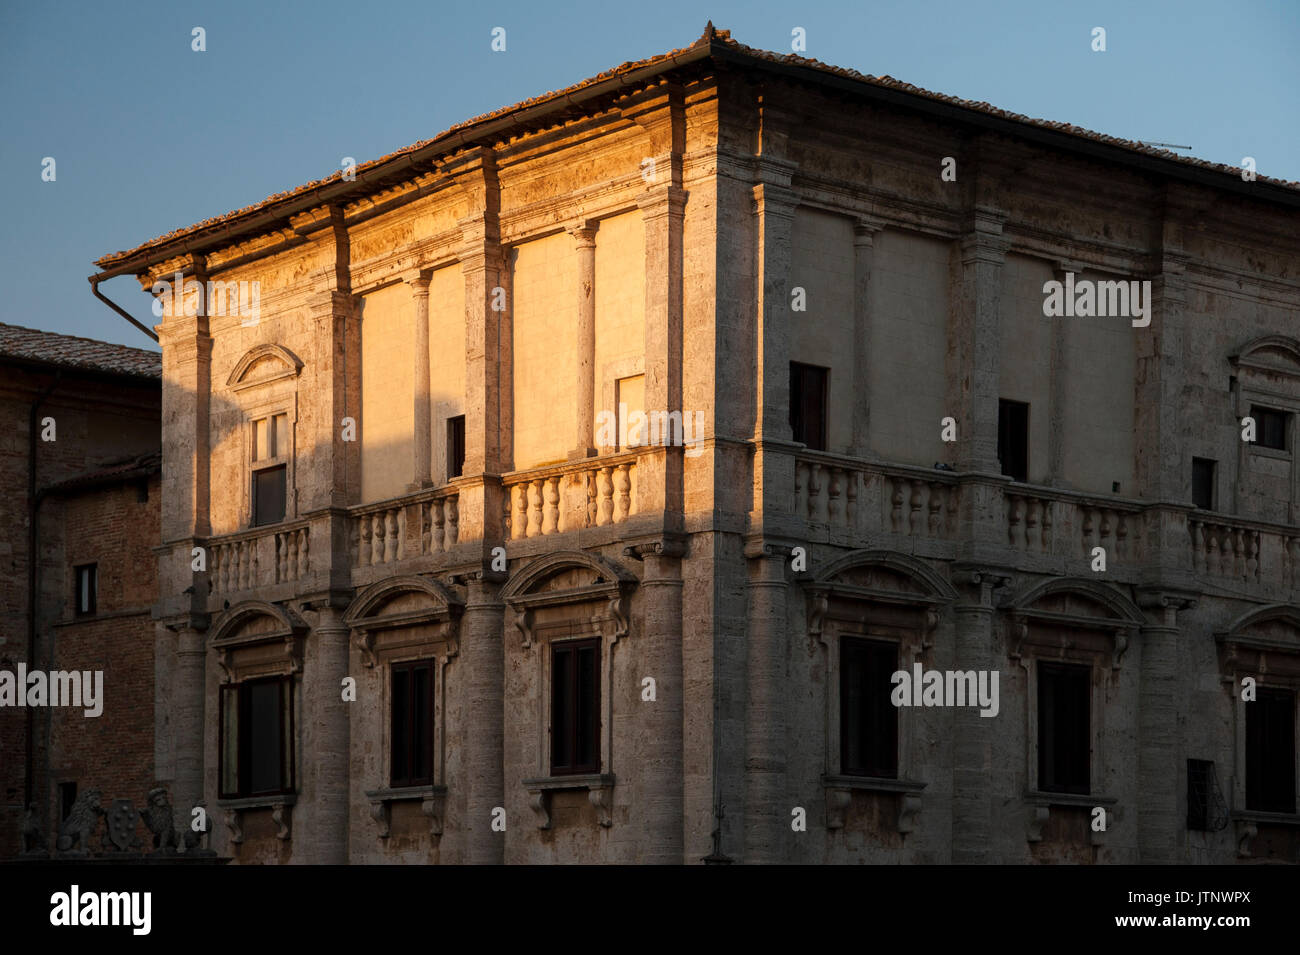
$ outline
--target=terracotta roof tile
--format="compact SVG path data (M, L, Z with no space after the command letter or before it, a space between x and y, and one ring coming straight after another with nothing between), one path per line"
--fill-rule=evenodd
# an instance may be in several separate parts
M930 91L887 76L877 77L792 54L778 54L746 46L731 38L729 30L716 30L710 21L703 35L693 45L638 61L627 62L561 90L545 93L456 124L438 135L355 167L358 175L491 120L552 101L561 100L602 81L634 71L671 63L675 57L703 46L720 47L751 58L777 64L807 68L881 88L901 92L1027 125L1059 132L1170 161L1239 177L1241 168L1207 161L1093 131L1067 123L1038 119L1004 110L985 102L977 102ZM235 221L342 180L342 169L326 177L274 195L257 203L170 232L127 251L105 255L94 262L104 270L147 251L159 249L179 239L224 224L229 229ZM1300 183L1258 175L1256 181L1300 191Z
M0 323L0 362L7 358L56 366L136 377L161 378L161 355L156 352L75 336L66 335Z
M53 484L45 488L45 492L66 492L122 482L150 476L161 471L162 452L159 450L110 462L96 469Z

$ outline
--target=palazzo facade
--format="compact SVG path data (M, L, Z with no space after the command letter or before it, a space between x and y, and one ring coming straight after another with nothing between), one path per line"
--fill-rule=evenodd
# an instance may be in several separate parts
M694 44L463 124L419 145L98 261L102 278L131 273L163 303L162 513L158 565L155 766L185 824L203 806L212 848L240 863L1215 862L1300 859L1296 735L1300 666L1300 341L1300 188L806 60L748 49L712 27ZM997 715L969 706L892 706L892 672L997 674ZM1044 315L1045 283L1074 282L1148 283L1147 318ZM212 291L257 282L258 314L219 314ZM660 441L637 443L640 412L652 413ZM159 291L179 273L194 289L175 299ZM674 415L704 427L677 441Z

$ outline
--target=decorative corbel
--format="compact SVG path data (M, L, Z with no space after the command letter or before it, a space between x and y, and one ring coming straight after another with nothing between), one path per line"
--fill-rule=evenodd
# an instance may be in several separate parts
M826 807L826 827L832 830L844 828L847 811L852 802L851 790L846 788L826 787L825 791Z
M627 635L629 628L629 620L627 608L628 595L623 588L619 589L608 601L607 610L613 618L615 626L611 642Z
M926 616L921 638L919 656L925 656L935 643L934 636L940 620L939 611L933 607L928 607L925 612Z
M302 672L303 666L301 653L299 652L296 634L292 632L285 636L285 648L289 663L289 672L292 674Z
M391 819L391 803L381 800L372 802L370 808L370 814L379 827L379 839L386 839L390 837Z
M234 674L230 664L230 657L229 648L225 647L219 647L216 652L217 662L223 674L221 683L228 684L232 682L234 678Z
M593 787L588 790L589 801L596 810L599 823L602 827L608 828L612 826L612 787L603 786L599 787Z
M1030 805L1027 809L1027 841L1031 843L1041 842L1043 838L1042 829L1050 817L1050 807L1045 805Z
M1017 614L1012 617L1011 623L1012 631L1012 645L1009 652L1010 658L1019 661L1023 659L1023 647L1028 635L1028 623L1026 618L1021 615Z
M897 823L899 834L906 835L914 831L917 827L922 807L922 801L919 793L904 792L900 794L900 802Z
M430 831L432 836L439 837L443 834L445 813L445 802L446 796L445 792L435 792L421 801L421 813L430 819Z
M528 649L532 644L534 639L533 626L534 615L532 608L526 608L520 609L516 608L515 619L515 624L521 635L523 648Z
M280 840L288 840L291 835L291 817L293 807L286 803L276 803L272 811L272 820L277 826L276 838Z
M361 653L364 665L368 668L374 668L377 661L373 648L374 634L367 628L353 628L352 632L354 645Z
M818 642L823 642L823 625L824 619L829 609L829 593L825 590L810 590L808 594L808 622L809 652L814 653Z
M531 793L530 802L531 807L538 818L538 830L550 830L552 822L550 811L550 792L546 790L540 790Z
M1112 656L1112 670L1119 670L1121 659L1129 645L1133 628L1119 628L1115 631L1114 638L1114 648Z
M1252 840L1257 836L1258 830L1257 825L1252 821L1238 818L1235 822L1235 831L1237 842L1237 858L1252 858Z
M227 809L225 813L225 822L227 827L231 833L230 841L235 845L241 844L244 840L244 836L242 828L241 812L237 809Z

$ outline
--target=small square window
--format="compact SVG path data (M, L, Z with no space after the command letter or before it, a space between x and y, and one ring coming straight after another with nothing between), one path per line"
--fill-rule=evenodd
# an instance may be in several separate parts
M1195 507L1206 510L1214 510L1214 493L1216 461L1208 459L1193 458L1192 466L1192 486L1193 502Z
M96 613L97 601L97 564L88 564L74 567L76 586L74 597L75 614L79 616L92 615Z
M1283 411L1252 405L1251 416L1256 421L1256 446L1282 451L1287 451L1287 435L1289 414Z
M447 474L448 480L462 475L465 457L465 415L447 418Z
M811 450L827 450L827 402L829 369L795 362L790 362L790 423L793 440L804 444Z
M1084 794L1090 793L1091 726L1090 721L1090 695L1091 673L1088 666L1049 663L1039 661L1038 666L1038 749L1039 791Z
M1029 404L1000 398L999 404L998 439L998 453L1002 474L1009 476L1015 481L1024 483L1028 481Z

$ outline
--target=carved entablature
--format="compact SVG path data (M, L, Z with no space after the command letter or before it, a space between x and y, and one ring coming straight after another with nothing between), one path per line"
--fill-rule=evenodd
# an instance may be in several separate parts
M1146 621L1140 610L1128 597L1112 587L1089 580L1058 578L1035 585L1006 601L1002 606L1010 615L1010 631L1008 635L1008 653L1011 658L1022 662L1030 654L1039 659L1065 659L1082 655L1107 659L1111 670L1118 670L1125 652Z
M1228 359L1238 375L1249 377L1265 387L1271 383L1275 385L1288 384L1293 386L1300 385L1300 341L1281 335L1270 335L1255 339L1245 345Z
M1300 607L1287 604L1275 604L1257 608L1242 615L1225 630L1215 634L1222 672L1224 681L1236 683L1238 674L1248 674L1269 682L1300 686Z
M298 377L304 363L287 348L276 344L261 344L249 350L236 365L227 379L226 386L235 391L240 391L274 382Z
M464 602L442 583L426 577L411 575L382 579L359 593L343 617L349 627L354 645L361 653L363 663L369 668L386 658L407 655L422 648L444 661L458 652L461 619L464 609Z
M933 646L933 633L939 622L940 608L958 596L950 584L928 565L909 556L887 551L855 551L822 568L816 577L803 585L807 598L810 651L815 651L817 644L827 644L826 627L833 622L839 627L862 630L866 627L919 635L918 655Z
M229 608L217 617L209 633L210 645L216 650L218 663L222 671L222 682L229 683L256 677L297 673L302 669L302 643L309 628L307 624L289 608L262 601L244 601Z
M583 552L572 551L551 554L534 562L514 577L502 591L502 597L515 613L515 622L524 648L531 647L540 631L569 630L577 629L602 634L610 644L628 633L630 596L637 582L635 577L601 557Z

